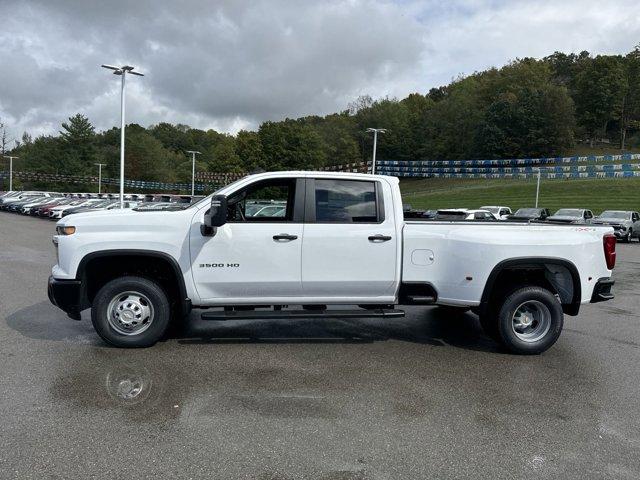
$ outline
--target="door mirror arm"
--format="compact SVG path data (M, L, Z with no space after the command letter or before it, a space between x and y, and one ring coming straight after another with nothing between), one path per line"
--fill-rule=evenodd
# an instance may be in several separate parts
M204 236L215 236L216 231L215 227L208 226L204 224L201 224L200 227L201 235Z

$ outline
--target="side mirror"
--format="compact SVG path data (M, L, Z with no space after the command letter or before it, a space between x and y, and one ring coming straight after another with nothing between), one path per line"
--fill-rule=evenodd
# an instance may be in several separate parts
M216 195L212 197L210 210L205 216L205 225L212 227L218 227L222 226L226 223L227 217L227 197L224 195Z
M204 223L202 230L202 235L214 235L214 227L219 227L225 225L227 218L227 197L224 195L216 195L212 197L210 209L204 214Z

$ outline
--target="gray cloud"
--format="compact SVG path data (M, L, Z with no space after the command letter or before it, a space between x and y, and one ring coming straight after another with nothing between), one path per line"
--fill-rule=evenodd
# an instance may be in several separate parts
M188 1L163 5L149 1L125 2L20 1L8 7L14 13L0 36L0 43L9 47L0 51L0 63L15 66L5 71L0 100L1 114L22 127L46 131L50 124L77 110L86 112L98 127L105 128L118 122L118 78L99 68L100 63L131 63L147 74L144 78L130 77L128 120L148 124L165 120L228 130L254 126L264 120L344 109L352 98L363 92L380 91L379 85L393 84L394 77L406 75L415 70L423 48L420 25L415 19L405 16L397 5L364 0L345 2L235 2Z
M119 123L119 78L98 67L101 63L134 64L147 76L131 78L128 89L128 121L145 125L165 121L227 131L255 127L260 121L310 114L322 114L342 109L359 94L402 96L448 82L454 76L528 55L543 56L556 50L575 51L586 49L608 53L628 51L640 38L640 18L633 1L622 0L605 4L589 0L554 2L459 0L449 2L365 0L297 1L184 0L179 2L138 1L0 0L2 11L8 13L0 31L0 114L17 137L24 129L36 134L55 132L64 118L78 111L85 113L100 130Z

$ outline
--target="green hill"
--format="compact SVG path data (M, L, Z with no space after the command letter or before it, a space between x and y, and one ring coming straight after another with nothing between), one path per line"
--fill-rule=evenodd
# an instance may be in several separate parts
M457 208L477 208L483 205L505 205L513 209L535 206L536 183L535 179L520 180L516 179L460 179L432 178L430 179L402 179L400 185L403 196L404 203L420 209ZM550 179L541 181L539 206L555 210L563 207L590 208L597 214L606 209L640 210L640 178L586 179Z

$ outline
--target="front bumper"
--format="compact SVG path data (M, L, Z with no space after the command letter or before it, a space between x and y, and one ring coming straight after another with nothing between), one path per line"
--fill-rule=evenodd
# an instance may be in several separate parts
M69 317L76 320L80 320L80 313L82 309L81 294L82 296L82 283L78 280L59 280L50 275L48 282L48 296L52 304L66 312Z
M604 277L606 278L601 278L596 282L591 299L591 303L596 303L610 300L614 298L614 296L611 290L615 282L613 279Z

